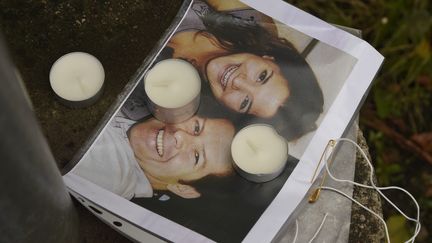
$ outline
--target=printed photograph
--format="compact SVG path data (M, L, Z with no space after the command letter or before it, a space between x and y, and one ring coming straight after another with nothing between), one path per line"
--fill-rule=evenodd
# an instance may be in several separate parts
M357 61L354 57L284 25L238 1L202 1L194 0L185 17L158 56L153 65L163 60L172 58L184 60L193 65L200 75L201 83L200 105L196 114L187 120L179 123L165 123L153 117L147 107L144 80L140 81L121 108L106 126L95 142L71 172L95 184L132 202L218 242L242 240L274 199L294 169L319 125L325 116ZM270 125L287 140L289 157L281 175L272 181L261 183L251 182L238 175L233 168L230 147L235 134L246 126L257 123Z

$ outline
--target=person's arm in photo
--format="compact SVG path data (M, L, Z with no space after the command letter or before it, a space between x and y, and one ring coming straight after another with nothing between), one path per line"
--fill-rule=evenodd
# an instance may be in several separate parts
M240 12L244 10L252 10L250 7L243 3L238 0L207 0L207 3L215 10L221 12L227 12L232 14L234 12ZM266 15L259 13L260 17L260 19L259 24L266 28L270 33L275 35L276 37L277 35L277 28L276 28L274 20L270 17Z

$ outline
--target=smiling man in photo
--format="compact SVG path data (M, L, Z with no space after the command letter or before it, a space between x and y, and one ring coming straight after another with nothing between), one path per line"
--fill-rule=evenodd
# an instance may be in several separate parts
M167 190L183 198L195 198L200 197L200 193L193 187L184 183L195 181L209 175L218 175L223 176L232 173L230 146L234 133L234 127L231 122L225 119L214 119L195 116L182 123L174 124L166 124L153 118L138 123L121 116L117 116L106 127L91 150L87 153L72 172L116 194L128 199L135 197L153 197L153 190Z
M154 189L164 190L168 190L184 198L193 198L201 196L193 187L180 183L183 181L193 181L204 177L211 174L216 175L225 175L231 172L230 146L234 133L234 127L227 119L208 119L195 116L186 121L178 124L166 124L153 118L133 126L128 133L129 140L135 155L140 166L143 170Z

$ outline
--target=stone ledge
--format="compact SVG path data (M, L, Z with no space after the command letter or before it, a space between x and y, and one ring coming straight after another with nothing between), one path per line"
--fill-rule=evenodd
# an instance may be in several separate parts
M356 204L354 202L352 206L351 225L349 239L349 243L360 243L367 242L372 243L385 242L385 231L381 221L373 215L366 211ZM353 197L358 201L375 212L382 216L382 208L381 199L378 192L366 188L354 187ZM370 170L366 160L362 156L359 151L356 155L355 181L359 183L370 185L369 181L370 175ZM366 143L366 141L361 130L358 130L357 141L362 149L365 151L370 159L369 149ZM374 183L376 179L374 175Z

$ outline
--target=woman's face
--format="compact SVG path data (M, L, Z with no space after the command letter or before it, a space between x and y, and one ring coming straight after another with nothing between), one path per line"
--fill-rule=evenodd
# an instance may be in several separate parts
M167 182L175 182L179 180L195 180L210 174L223 174L231 171L230 146L234 133L234 127L228 120L222 119L206 119L195 116L184 122L177 124L166 124L153 118L137 125L133 126L129 132L129 139L131 146L140 165L144 171L152 176Z
M290 95L288 81L282 75L280 69L274 62L272 57L264 56L263 57L247 53L240 53L231 55L221 56L210 60L206 67L206 75L211 87L213 93L216 98L226 106L237 112L252 114L261 117L271 117L276 113L278 109Z

